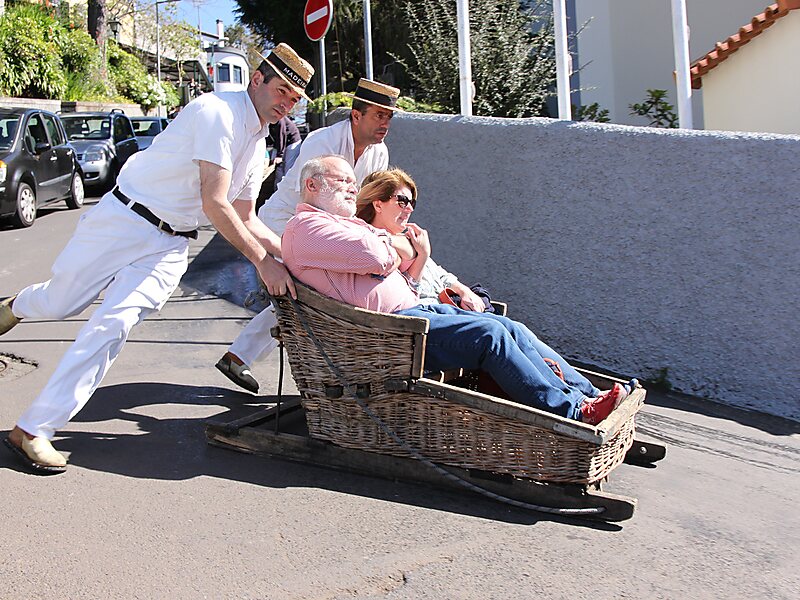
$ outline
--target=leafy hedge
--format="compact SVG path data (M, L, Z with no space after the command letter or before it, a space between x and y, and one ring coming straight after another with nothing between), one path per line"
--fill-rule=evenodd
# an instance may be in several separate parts
M352 107L352 95L340 92L331 92L323 96L318 97L308 103L307 110L313 113L321 113L323 109L324 102L329 112L338 107ZM398 107L407 112L434 113L440 113L445 112L446 108L439 104L421 102L409 97L401 96L397 103Z
M0 70L0 93L11 96L19 96L53 98L60 96L65 90L67 81L57 41L63 37L60 32L61 26L50 16L49 12L35 5L24 4L8 8L0 20L0 64L4 65Z
M51 8L23 3L9 7L0 19L0 94L15 97L128 102L140 104L145 109L153 108L160 103L170 107L179 104L178 92L171 84L158 82L135 56L122 50L114 41L107 42L108 81L100 76L101 54L93 39L85 30L71 27L56 18Z

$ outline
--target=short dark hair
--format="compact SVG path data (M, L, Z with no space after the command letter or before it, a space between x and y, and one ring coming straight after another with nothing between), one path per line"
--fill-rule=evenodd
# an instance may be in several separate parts
M356 110L363 115L366 114L367 109L372 105L359 99L354 98L352 102L352 110ZM348 120L352 121L352 112L348 116Z
M268 64L267 60L262 60L257 70L263 74L264 78L264 83L268 83L272 79L279 76L272 66Z
M354 98L352 102L352 109L356 110L363 114L365 113L367 109L371 104L356 98Z

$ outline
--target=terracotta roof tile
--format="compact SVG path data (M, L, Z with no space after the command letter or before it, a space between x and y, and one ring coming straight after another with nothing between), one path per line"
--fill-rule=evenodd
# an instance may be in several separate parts
M749 23L739 28L738 32L721 42L716 43L714 49L701 58L692 63L690 70L691 76L692 88L699 89L702 85L702 77L712 69L725 60L732 54L770 27L779 19L787 15L790 10L800 8L800 0L782 0L769 6L761 13L753 17Z

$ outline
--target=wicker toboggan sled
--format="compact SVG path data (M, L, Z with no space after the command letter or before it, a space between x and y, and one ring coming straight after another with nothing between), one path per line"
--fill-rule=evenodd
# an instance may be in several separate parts
M417 460L445 467L464 481L528 504L558 506L607 520L619 520L631 517L637 500L602 492L600 485L627 456L639 462L654 462L664 456L664 447L634 440L634 420L645 399L645 389L637 387L609 417L595 427L481 392L481 378L475 373L425 373L425 346L429 323L425 319L373 312L337 302L297 283L298 301L285 296L274 300L278 316L279 330L301 398L310 438L333 443L322 462L332 466L381 474L381 465L405 465L402 471L428 469ZM210 441L240 449L281 455L273 438L265 446L251 447L237 437L246 420L235 427L211 424L207 431ZM582 371L598 388L609 388L616 379L592 372ZM293 449L287 457L309 460L309 453ZM363 469L354 468L360 460L367 459ZM382 473L392 478L399 475L390 471ZM377 455L398 457L390 461ZM421 479L435 481L436 474Z

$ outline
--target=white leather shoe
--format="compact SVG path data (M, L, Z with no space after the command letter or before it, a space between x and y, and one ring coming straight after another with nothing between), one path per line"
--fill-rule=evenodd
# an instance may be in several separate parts
M11 305L16 297L15 295L0 301L0 335L3 335L20 322L20 319L14 315L11 309Z
M37 472L48 473L60 473L66 470L67 462L63 455L56 451L49 440L43 437L36 437L31 439L23 435L20 447L12 442L9 437L4 440L5 444L28 466Z

